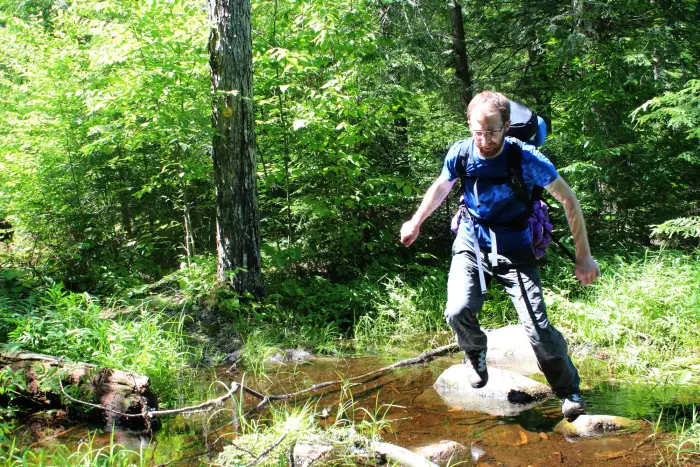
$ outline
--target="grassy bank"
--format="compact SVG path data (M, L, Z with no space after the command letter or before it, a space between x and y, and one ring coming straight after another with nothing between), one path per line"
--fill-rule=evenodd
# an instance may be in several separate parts
M104 306L95 298L85 293L79 294L65 291L60 284L21 299L0 296L0 342L4 342L3 349L10 352L16 350L33 351L72 360L95 364L101 367L123 370L149 376L154 389L162 405L167 406L181 398L181 391L187 387L177 383L183 381L190 363L198 361L201 349L190 344L184 331L186 316L182 314L175 316L152 310L144 302L136 307L117 302Z
M258 371L265 371L261 361L277 348L301 348L323 354L382 352L389 350L419 351L452 339L442 315L446 296L447 263L430 257L424 264L413 264L390 271L377 267L341 283L315 276L292 279L281 274L268 274L268 298L262 303L214 287L214 258L203 257L169 276L158 287L146 286L128 292L131 298L102 304L87 294L68 293L58 285L23 299L0 298L0 343L149 375L166 401L172 384L187 366L202 360L203 342L242 342L244 362ZM700 304L700 262L697 254L668 251L648 252L599 258L603 275L593 286L582 288L572 276L572 264L553 255L542 272L550 318L566 335L578 362L590 360L591 367L621 379L696 384L700 357L700 329L698 325ZM518 318L506 294L497 286L492 289L480 318L483 327L492 328L516 322ZM209 361L222 361L227 348ZM195 327L186 315L194 316L199 324Z
M94 434L88 436L73 449L62 444L50 449L28 450L11 443L5 450L0 449L0 466L5 467L70 467L74 466L89 467L143 467L150 465L145 452L129 450L111 440L107 446L100 447L94 446Z
M602 275L594 285L582 288L573 277L571 263L555 257L541 270L550 318L567 335L575 359L587 366L626 381L644 381L700 384L700 263L698 255L671 251L647 251L626 256L604 256L599 259ZM449 334L442 315L446 294L446 266L427 269L418 277L409 282L398 275L385 279L374 286L369 311L360 317L355 328L355 343L358 348L384 350L399 347L410 348L429 344L429 336ZM517 316L508 297L496 286L491 290L480 319L483 327L491 328L517 322Z
M700 262L697 254L689 255L673 252L647 252L626 257L605 257L601 259L602 275L594 286L585 288L573 287L566 281L552 281L547 292L547 298L554 322L566 332L577 358L591 360L601 366L615 379L630 381L678 384L689 383L700 384Z

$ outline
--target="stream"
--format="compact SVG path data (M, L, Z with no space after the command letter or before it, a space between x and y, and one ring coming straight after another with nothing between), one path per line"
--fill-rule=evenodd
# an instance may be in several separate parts
M690 423L694 405L700 403L698 387L640 386L622 387L607 383L586 381L582 392L588 403L588 413L616 415L642 421L640 430L591 438L568 439L553 430L561 419L560 402L554 398L512 417L500 417L450 408L433 388L433 383L446 368L459 362L459 357L441 357L430 363L397 370L351 389L355 410L347 412L358 420L369 414L382 416L391 423L381 431L385 441L409 448L451 439L471 449L473 465L541 466L546 465L656 465L664 454L667 459L675 458L667 446L671 439L667 433L675 424ZM131 450L146 450L149 465L200 466L199 459L215 460L217 452L235 437L231 410L224 410L216 414L173 416L164 419L162 428L151 436L122 430L94 435L93 447L108 445L111 440ZM245 384L267 394L290 393L310 386L315 383L360 375L403 358L393 356L338 359L318 358L311 363L280 365L269 367L265 376L256 378L245 376ZM82 426L68 428L30 418L15 434L18 448L49 448L55 444L76 445L87 437L90 427ZM342 393L336 385L328 392L297 400L294 404L314 403L318 414L326 408L329 417L320 424L332 424ZM228 384L242 379L243 374L230 374L222 367L201 374L198 384L205 400L207 391L217 379ZM258 400L245 398L243 407L252 409ZM220 384L215 395L223 394L225 390ZM530 376L543 382L541 375Z

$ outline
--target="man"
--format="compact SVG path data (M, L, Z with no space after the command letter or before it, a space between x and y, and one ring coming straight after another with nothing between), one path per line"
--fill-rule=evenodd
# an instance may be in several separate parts
M584 286L592 283L600 274L598 265L591 255L585 226L579 202L569 186L558 174L552 163L533 146L505 136L510 124L510 107L508 99L500 93L485 91L474 97L468 107L467 116L472 138L456 143L447 154L441 174L427 191L417 212L401 229L401 242L409 247L418 236L421 224L442 202L458 178L463 177L465 188L466 218L461 224L451 251L453 255L448 282L448 295L445 313L447 321L456 334L459 346L465 353L474 370L470 375L470 382L474 388L482 388L488 381L486 362L487 337L480 327L477 315L481 310L486 289L493 277L505 287L528 334L540 367L553 390L562 401L562 411L565 418L572 419L585 412L586 404L579 392L580 377L568 354L567 345L562 335L548 320L529 230L525 227L514 228L514 221L525 212L525 205L514 193L512 185L492 181L509 175L507 151L517 149L510 146L517 144L522 152L522 178L529 191L536 184L542 186L563 205L576 247L575 275Z

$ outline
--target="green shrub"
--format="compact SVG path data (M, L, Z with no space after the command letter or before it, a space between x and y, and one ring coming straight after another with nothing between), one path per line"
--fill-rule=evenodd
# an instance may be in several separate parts
M16 304L8 300L0 302L0 328L10 329L7 335L9 346L43 353L76 361L82 361L104 367L134 372L150 377L155 391L166 405L175 398L174 392L180 390L172 385L181 372L185 371L196 349L187 344L183 331L185 316L174 319L162 313L150 311L144 307L126 311L105 309L90 295L65 292L60 284L47 289L31 307L27 307L27 302Z

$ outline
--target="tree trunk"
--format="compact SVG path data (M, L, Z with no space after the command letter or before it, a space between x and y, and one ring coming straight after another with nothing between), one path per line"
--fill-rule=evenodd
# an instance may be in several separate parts
M252 88L252 48L250 14L250 0L208 0L209 14L213 25L209 40L211 79L213 93L212 120L215 132L213 144L213 159L216 202L218 267L218 280L227 282L239 293L247 291L259 296L262 292L260 281L260 241L256 181L256 166Z
M452 41L455 58L455 73L461 85L460 90L460 101L466 118L468 105L472 97L473 89L469 64L466 52L466 44L461 3L456 0L451 0L451 7Z
M282 92L278 89L276 93L278 100L278 104L280 124L283 130L284 157L285 179L286 204L287 216L287 245L290 249L294 242L293 235L290 190L290 162L289 141L288 126L285 114L285 110L283 102ZM275 0L274 4L273 23L273 28L272 43L274 47L278 47L277 34L278 0ZM275 71L278 82L280 78L279 63L275 60Z

